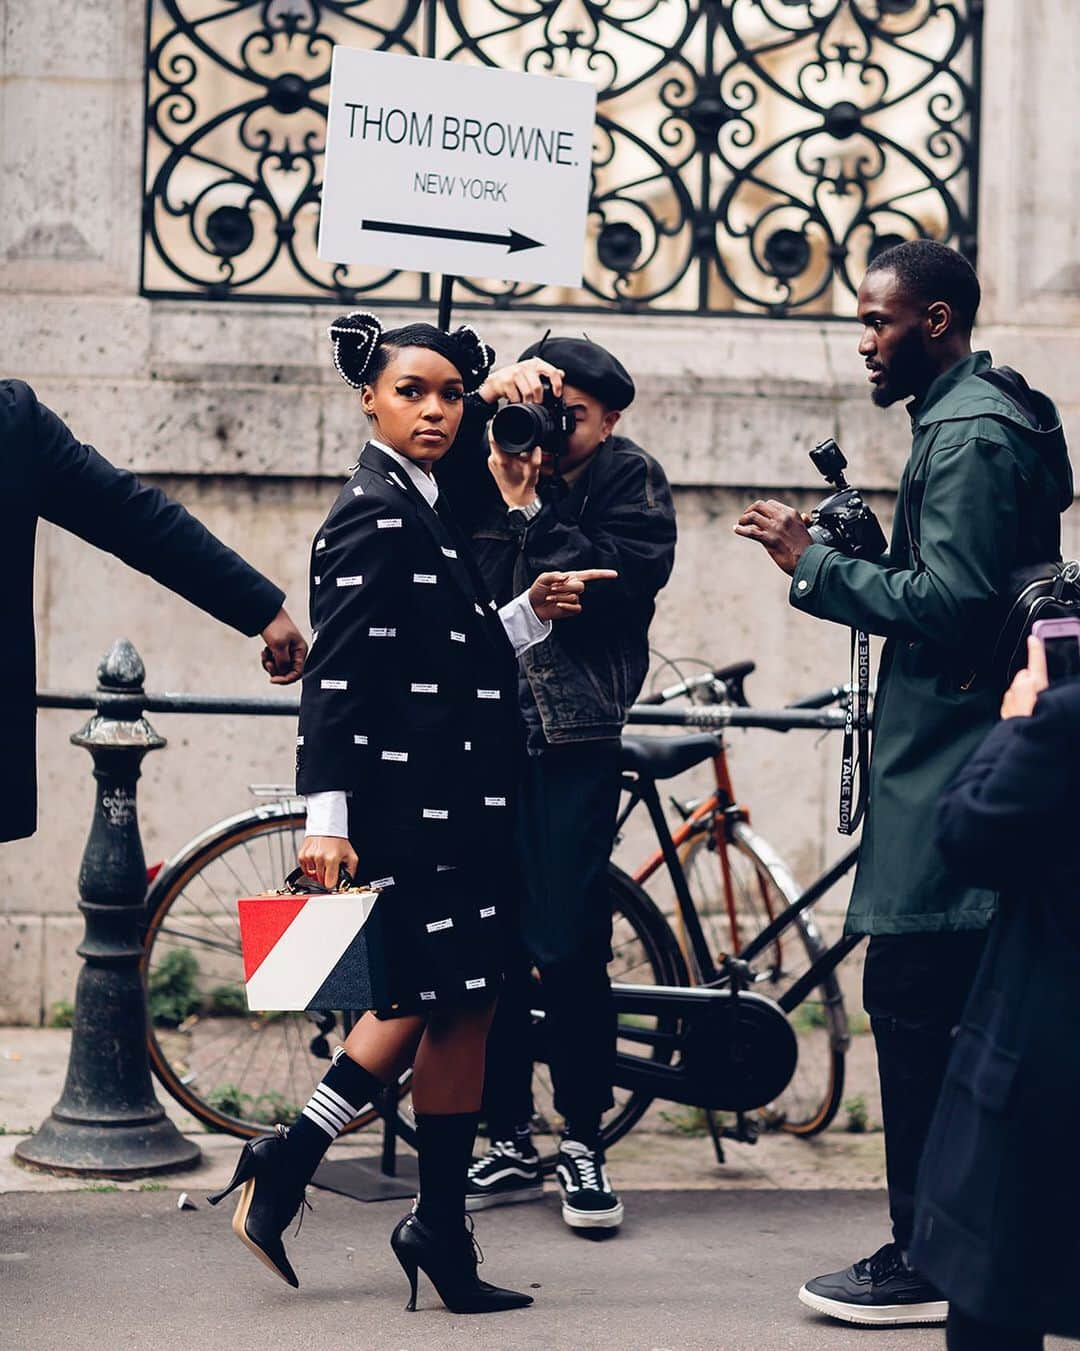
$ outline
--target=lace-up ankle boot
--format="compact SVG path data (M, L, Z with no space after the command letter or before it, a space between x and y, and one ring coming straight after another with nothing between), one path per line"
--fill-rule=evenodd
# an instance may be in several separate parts
M410 1282L410 1297L406 1310L415 1312L418 1289L418 1272L423 1271L428 1277L443 1303L451 1312L462 1314L497 1312L526 1307L533 1303L532 1297L524 1293L498 1287L478 1279L477 1268L483 1257L473 1233L471 1220L452 1231L440 1232L424 1224L416 1214L410 1214L399 1222L391 1238L391 1247Z
M282 1235L305 1202L306 1177L298 1178L291 1167L287 1147L288 1130L283 1126L277 1126L274 1133L257 1137L244 1145L231 1181L223 1190L207 1198L210 1204L215 1206L240 1187L240 1195L232 1221L233 1232L263 1263L294 1288L299 1287L299 1281L285 1252Z

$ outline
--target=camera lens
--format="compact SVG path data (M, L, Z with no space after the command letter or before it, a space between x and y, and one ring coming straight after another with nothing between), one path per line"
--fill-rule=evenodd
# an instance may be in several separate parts
M553 428L552 420L547 410L542 406L523 404L507 405L497 412L492 421L492 434L499 447L506 453L519 455L528 453L536 446L543 443L545 436L549 436Z

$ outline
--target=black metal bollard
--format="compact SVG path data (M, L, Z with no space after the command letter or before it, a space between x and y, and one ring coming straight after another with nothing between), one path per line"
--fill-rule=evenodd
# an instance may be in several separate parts
M141 954L139 923L146 890L146 869L136 810L136 785L145 753L167 745L143 716L144 664L130 641L117 640L99 665L97 712L71 740L91 752L97 788L94 816L79 874L80 908L85 916L85 936L77 951L85 960L77 985L73 1036L65 1085L60 1099L38 1131L16 1148L16 1157L25 1165L59 1174L131 1178L194 1167L202 1154L168 1119L153 1090L146 1044L146 1001L139 966Z

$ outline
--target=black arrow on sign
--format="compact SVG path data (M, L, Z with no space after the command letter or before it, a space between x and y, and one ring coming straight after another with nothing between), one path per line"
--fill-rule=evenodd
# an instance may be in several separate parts
M503 234L494 234L416 225L398 222L362 220L362 229L379 232L446 239L505 246L510 254L544 246L541 242L532 239L512 229Z

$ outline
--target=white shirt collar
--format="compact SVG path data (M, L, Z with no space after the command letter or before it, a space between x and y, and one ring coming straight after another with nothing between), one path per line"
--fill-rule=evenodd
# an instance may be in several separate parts
M427 473L413 462L379 440L372 438L369 443L378 448L400 465L429 506L433 507L439 495L439 488L433 476Z

